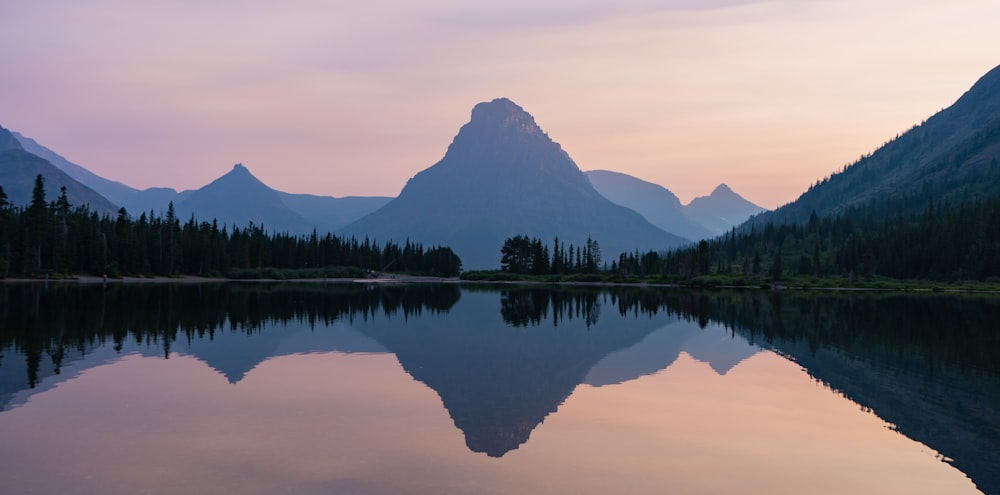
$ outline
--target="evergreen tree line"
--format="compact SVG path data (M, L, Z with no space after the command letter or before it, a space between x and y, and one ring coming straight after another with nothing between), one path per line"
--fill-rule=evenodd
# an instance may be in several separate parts
M35 181L31 203L25 207L12 206L0 186L0 278L10 276L40 276L44 274L141 275L259 276L278 277L289 271L298 276L360 276L369 271L393 271L455 277L461 269L461 261L450 248L437 246L426 249L420 244L407 241L402 247L389 241L380 245L369 240L343 239L330 234L293 235L285 233L271 233L252 223L245 228L220 226L215 222L199 222L193 216L183 223L176 216L171 202L164 217L143 213L135 220L122 207L115 218L90 211L86 206L74 207L69 204L64 187L57 201L49 202L45 199L44 178L39 174Z
M879 217L862 209L850 209L832 218L818 218L814 212L807 224L756 227L740 232L735 230L714 240L702 241L692 247L668 252L624 253L612 265L611 270L625 276L675 276L687 278L716 274L744 275L757 280L779 280L788 275L807 276L885 277L945 281L974 280L994 280L1000 276L1000 198L964 203L955 208L939 207L931 200L920 215Z
M591 273L598 273L601 260L601 251L598 242L588 237L585 243L581 248L570 244L560 244L559 239L555 237L552 251L537 238L530 238L523 235L519 235L514 237L506 239L501 248L501 270L517 274L548 275Z

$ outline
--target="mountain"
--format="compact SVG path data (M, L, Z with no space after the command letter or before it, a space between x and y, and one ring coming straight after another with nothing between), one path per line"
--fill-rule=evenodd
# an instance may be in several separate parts
M155 215L164 215L170 202L178 206L196 191L190 190L179 192L171 188L155 187L139 190L119 182L104 178L69 160L34 140L16 132L12 132L16 142L28 152L48 160L54 166L81 183L97 192L115 204L124 207L133 216L152 211ZM376 210L393 198L387 197L346 197L340 198L303 194L295 194L276 191L284 204L322 233L335 231ZM214 209L195 213L199 220L208 220L215 216ZM251 188L243 193L252 194L259 190L250 180ZM283 225L269 224L275 228L283 231ZM275 214L271 219L276 221L280 218ZM288 228L303 228L292 224ZM310 229L295 233L309 233ZM0 142L0 148L6 145Z
M133 215L151 211L162 216L171 202L177 207L185 204L187 199L193 195L203 197L196 205L201 209L195 209L193 205L185 210L186 216L193 212L198 220L209 220L217 217L221 224L224 218L237 221L258 218L254 221L258 226L264 219L269 230L287 231L295 234L308 233L314 228L321 234L335 231L378 209L393 198L387 197L371 197L355 196L339 198L306 194L296 194L278 191L265 185L250 174L251 180L242 181L234 180L228 186L227 197L250 199L261 192L273 202L273 191L284 206L274 206L285 213L262 216L233 216L233 210L240 210L227 201L212 200L213 194L218 194L220 190L213 188L206 192L195 194L202 189L177 192L173 188L157 187L134 191L124 197L121 204ZM293 223L281 223L283 218ZM303 219L309 227L302 226ZM246 226L246 222L234 225ZM286 209L294 213L289 215Z
M141 190L136 189L120 182L107 179L92 172L88 169L67 159L61 155L33 139L12 131L11 133L25 150L35 155L43 158L70 177L93 190L116 205L123 207L131 214L136 215L152 211L159 216L164 214L170 201L177 204L188 195L190 191L179 193L173 189L158 187Z
M30 204L36 176L40 174L45 178L46 200L53 201L59 197L61 188L66 186L67 198L73 206L89 205L90 209L100 214L114 215L119 208L90 188L77 181L45 159L25 150L13 133L0 126L0 183L12 204L22 207Z
M11 132L0 126L0 152L15 150L22 150L24 149Z
M170 202L177 204L188 195L190 191L179 193L173 189L169 188L156 187L143 190L138 190L120 182L107 179L92 172L88 169L65 158L61 155L34 140L16 132L12 132L19 143L29 152L45 159L71 177L100 194L115 204L125 208L129 213L136 216L141 213L153 211L156 215L163 215L166 211L167 207Z
M45 159L74 179L97 192L115 204L124 205L126 199L139 191L120 182L112 181L99 176L85 168L69 161L67 159L32 139L24 136L17 132L11 132L26 151Z
M684 209L688 217L709 229L715 235L720 235L741 224L752 216L767 210L750 202L734 192L726 184L719 184L709 196L696 197Z
M182 222L193 215L196 219L206 221L216 220L220 226L225 225L243 228L252 223L269 231L280 231L296 234L305 234L311 232L314 227L307 220L284 204L278 192L272 189L252 175L248 169L241 164L236 164L231 171L207 185L194 191L175 207L178 216Z
M173 202L175 206L179 204L194 191L188 190L179 193L175 190L171 188L161 187L153 187L142 190L139 190L128 196L123 200L122 205L133 216L151 212L158 216L163 216L166 212L170 203ZM203 215L196 215L199 220L204 219Z
M590 237L599 243L606 259L616 258L620 252L638 250L662 250L685 244L685 240L655 227L637 213L611 202L599 194L565 151L539 128L532 116L507 98L476 105L469 122L462 127L441 160L410 179L398 197L378 210L339 232L345 235L400 242L408 239L426 244L449 245L461 258L465 269L495 268L499 265L500 249L505 239L520 234L539 238L549 244L556 236L563 242L580 246Z
M666 231L693 241L714 237L747 220L751 215L761 213L764 209L744 199L723 184L717 187L710 196L697 198L685 207L672 192L662 186L622 173L604 170L593 170L585 173L591 183L599 193L613 202L634 210L642 215L654 225Z
M286 205L314 225L320 233L333 232L346 226L370 213L375 211L390 201L392 197L378 197L350 196L337 198L329 196L321 196L306 194L295 194L283 192L279 192L279 196Z
M173 194L178 216L183 220L194 214L195 218L201 220L215 219L222 225L245 227L251 222L268 230L298 234L309 234L315 229L321 235L338 229L379 208L392 198L382 197L335 197L285 193L271 188L252 175L248 169L241 164L236 164L231 171L208 185L196 190L174 193L172 189L152 189L141 192L140 197L148 202L158 197L162 205Z
M852 207L864 208L876 215L914 214L923 211L931 202L955 206L961 202L1000 196L1000 65L987 73L953 104L839 172L817 183L795 201L772 212L755 217L754 224L761 225L771 222L778 224L806 222L814 210L820 217L836 215Z
M185 213L186 219L192 212L199 221L207 221L216 218L222 223L244 227L252 218L256 226L263 223L271 231L283 231L295 234L309 233L315 228L320 235L337 230L376 210L393 198L387 197L373 197L353 196L340 198L307 194L296 194L279 191L269 187L251 174L241 165L237 165L235 177L232 171L216 181L223 181L222 185L217 184L206 191L199 189L178 192L172 188L156 187L134 192L125 198L122 205L133 215L152 211L159 216L164 214L170 202ZM256 213L252 215L234 215L235 211L252 212L214 195L221 193L230 198L237 198L237 202L251 200L262 193L269 201L267 209L255 204ZM196 197L193 203L186 202L192 196ZM275 193L280 203L273 202ZM250 176L239 179L241 173Z
M668 232L692 241L713 236L712 232L688 218L679 199L668 189L623 173L604 170L592 170L585 173L593 186L601 195L613 202L631 209L639 213L652 224Z

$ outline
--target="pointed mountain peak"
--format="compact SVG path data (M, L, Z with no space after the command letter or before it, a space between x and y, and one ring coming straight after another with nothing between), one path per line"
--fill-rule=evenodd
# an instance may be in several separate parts
M13 134L9 131L1 126L0 127L0 151L15 150L22 150L23 147Z
M719 184L709 196L696 197L684 208L687 216L717 234L721 234L742 223L752 215L765 211L763 208L747 200L731 189L725 184Z
M269 229L274 232L286 232L296 234L308 232L314 227L299 214L291 209L283 202L279 193L253 175L246 167L238 163L233 166L232 170L205 186L190 193L177 207L178 217L185 218L192 215L199 220L203 220L215 218L219 224L241 227L245 227L250 223Z
M220 189L224 190L255 191L258 193L265 191L269 194L275 192L269 187L251 173L247 168L240 163L236 163L232 170L221 176L199 190L215 190Z
M694 198L688 205L689 206L700 204L724 202L731 204L744 204L752 206L755 208L761 208L747 200L724 183L717 186L709 195Z
M223 175L220 179L224 178L248 180L260 182L242 163L236 163L231 171Z
M465 269L495 268L498 262L497 247L514 235L534 236L548 240L558 237L561 242L582 245L588 236L609 253L630 252L634 249L665 248L680 245L687 241L655 227L636 212L615 204L599 194L566 152L537 126L532 116L510 100L501 98L474 106L470 121L461 128L440 161L412 177L397 197L380 209L340 231L346 237L407 240L450 246L460 257Z
M711 192L710 196L721 196L725 195L730 196L735 196L737 195L729 186L724 183L717 185L717 187Z
M520 188L523 182L540 183L528 177L551 176L560 176L562 180L572 182L576 188L591 189L586 178L568 155L536 123L533 117L521 107L505 97L477 104L472 110L469 122L463 125L449 147L444 158L437 164L414 178L457 170L449 179L455 182L457 187L466 187L471 180L497 194L502 194L503 186L508 185L507 193Z
M530 134L543 134L533 117L522 108L509 99L505 98L498 98L488 102L479 103L473 108L470 124L477 126L486 126L500 128L512 128Z

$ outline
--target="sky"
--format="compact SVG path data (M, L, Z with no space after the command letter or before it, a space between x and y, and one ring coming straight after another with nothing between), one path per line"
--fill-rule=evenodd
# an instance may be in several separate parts
M583 170L604 169L626 173L670 189L685 203L723 183L762 207L773 208L796 199L809 186L953 103L981 76L1000 63L1000 3L995 0L511 0L486 4L455 0L410 1L242 0L5 0L0 7L0 126L17 131L102 176L140 189L158 186L181 190L201 187L242 163L265 183L281 191L336 196L396 196L410 177L439 161L476 103L506 96L524 108Z

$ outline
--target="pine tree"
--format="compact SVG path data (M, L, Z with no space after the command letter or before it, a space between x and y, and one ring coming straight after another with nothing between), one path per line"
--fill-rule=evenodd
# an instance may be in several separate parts
M46 202L44 184L44 179L41 174L37 174L34 183L32 194L32 199L27 211L27 218L31 232L31 236L28 243L32 258L31 264L32 268L32 273L37 274L41 271L42 261L42 246L46 244L46 240L48 227L48 206Z
M10 239L10 217L8 196L0 185L0 278L6 278L9 272L11 252Z

